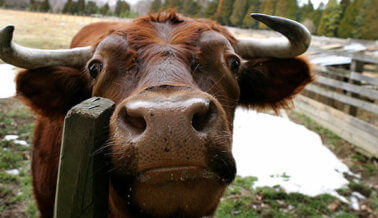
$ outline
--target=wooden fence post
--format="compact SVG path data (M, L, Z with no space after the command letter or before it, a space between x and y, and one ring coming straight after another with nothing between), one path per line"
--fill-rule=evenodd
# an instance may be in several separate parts
M349 83L354 84L360 85L362 83L353 81L352 78L351 79L353 73L363 73L364 63L356 60L352 60L350 68ZM345 109L346 112L353 116L356 116L358 108L353 106L348 105ZM349 92L347 92L347 96L357 97L358 99L358 96L360 95Z
M91 217L107 217L108 195L108 186L107 165L109 162L102 152L96 152L102 149L108 138L108 129L109 121L115 107L113 102L107 99L97 97L93 97L73 107L67 114L65 119L60 157L54 213L54 218Z

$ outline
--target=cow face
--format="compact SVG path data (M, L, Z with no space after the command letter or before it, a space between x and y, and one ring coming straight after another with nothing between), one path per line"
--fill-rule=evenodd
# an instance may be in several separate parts
M285 32L288 39L271 39L262 43L252 40L235 39L227 30L208 20L186 18L174 13L164 13L138 19L130 23L94 24L84 28L73 40L73 47L90 45L81 49L81 56L86 62L84 71L76 70L77 54L70 65L67 60L70 56L64 53L65 63L72 67L46 67L23 71L18 75L17 82L18 95L38 113L46 117L62 117L73 105L90 96L101 96L113 100L116 104L116 109L111 119L110 128L109 151L112 163L110 194L110 211L115 216L180 216L197 217L211 215L215 210L221 196L227 185L234 179L236 171L235 163L231 151L233 115L237 105L258 109L267 108L275 110L287 106L290 99L312 80L308 65L304 60L293 57L307 50L309 40L306 36L306 30L293 21L275 17L265 17L272 28ZM26 63L10 55L9 60L15 63ZM49 61L55 63L55 58L51 57ZM292 31L282 30L284 26Z
M160 34L158 41L135 49L138 43L127 39L130 34L108 36L98 45L93 57L87 64L87 73L93 77L93 96L100 96L112 99L118 105L111 119L110 132L112 145L110 149L114 168L112 180L115 195L144 213L163 216L178 214L186 216L196 216L209 215L214 211L225 188L234 178L236 173L235 162L231 153L231 135L233 115L239 96L239 88L235 75L239 67L240 59L235 53L230 43L222 34L212 31L207 31L198 36L189 34L182 42L187 42L190 38L197 37L197 41L192 49L180 50L181 43L170 42L176 33ZM159 28L172 28L170 22L164 27L159 24Z
M282 61L269 58L252 60L244 63L232 47L233 39L227 35L209 28L198 29L197 23L170 21L152 22L141 31L131 25L123 31L115 32L101 41L98 45L91 60L87 64L87 73L93 77L92 95L105 97L113 100L117 106L111 120L110 129L112 146L110 147L112 160L114 167L112 182L114 190L112 194L131 205L138 211L148 214L164 216L175 214L181 214L187 216L199 216L212 214L226 186L234 179L236 171L231 149L233 115L240 98L240 87L243 91L240 103L247 105L256 105L262 107L281 103L309 78L307 66L304 62L294 59ZM251 88L256 90L250 94Z

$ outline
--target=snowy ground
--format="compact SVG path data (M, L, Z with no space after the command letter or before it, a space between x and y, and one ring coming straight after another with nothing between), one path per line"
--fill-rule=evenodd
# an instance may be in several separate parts
M314 196L323 193L328 193L340 197L334 190L348 185L348 181L344 178L343 173L347 173L352 174L346 166L327 148L322 143L320 136L316 133L309 130L303 126L290 121L290 120L279 117L238 108L236 114L234 125L234 136L233 151L237 164L238 175L243 176L256 176L258 180L255 186L273 186L278 184L288 192L300 192L307 195Z
M289 192L300 192L304 194L312 196L323 193L329 193L337 196L335 189L345 186L348 182L343 176L344 172L351 173L345 164L340 162L334 154L323 145L319 135L307 129L303 126L294 123L289 120L280 117L248 111L238 108L236 114L234 125L234 136L233 151L237 164L238 175L243 176L254 176L258 178L256 186L273 186L278 184ZM14 79L15 75L15 70L13 66L4 64L0 64L0 98L12 97L15 93Z
M15 86L14 79L16 75L16 71L14 66L6 64L0 64L0 98L7 98L15 95Z

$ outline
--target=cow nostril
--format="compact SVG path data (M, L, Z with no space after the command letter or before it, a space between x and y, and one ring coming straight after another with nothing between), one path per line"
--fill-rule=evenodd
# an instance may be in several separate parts
M212 111L211 103L209 108L209 105L206 105L206 109L203 108L197 112L193 114L192 121L192 125L195 130L199 131L203 131L209 123L212 117L214 116Z
M139 134L143 132L146 128L146 122L143 116L140 115L135 113L131 113L127 111L126 107L124 107L121 112L121 115L124 121L128 127L128 129L131 129L136 132L135 133Z

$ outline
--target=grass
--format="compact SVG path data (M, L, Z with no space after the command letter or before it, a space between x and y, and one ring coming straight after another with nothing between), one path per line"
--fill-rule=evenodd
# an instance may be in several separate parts
M235 181L228 188L216 212L216 217L313 217L330 216L335 217L340 216L357 217L357 214L346 204L334 197L328 194L319 195L315 197L311 197L298 193L285 193L279 186L271 188L271 187L252 188L253 183L258 179L251 177L243 178L237 177Z
M33 123L34 117L28 110L15 99L0 99L0 206L0 217L26 217L37 217L37 211L32 195L32 191L30 169L30 148L16 143L13 140L9 141L4 139L5 136L11 134L18 135L20 139L24 140L31 144L32 138ZM13 169L19 169L19 175L12 175L7 173L6 170L10 170Z

